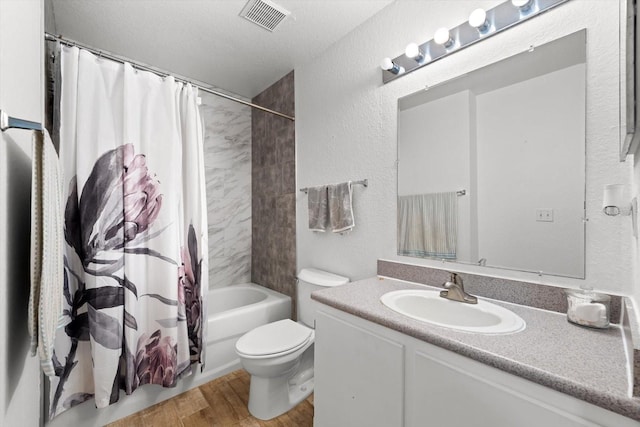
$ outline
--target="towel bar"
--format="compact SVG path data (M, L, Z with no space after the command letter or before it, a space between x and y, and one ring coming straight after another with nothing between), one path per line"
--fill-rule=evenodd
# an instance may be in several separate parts
M33 130L42 131L43 129L41 123L21 119L10 116L6 113L0 109L0 131L4 131L11 128Z
M353 181L352 180L352 184L363 185L364 187L368 187L368 179L363 179L365 180ZM308 193L309 187L303 187L305 188L300 188L299 191L303 192L306 194Z

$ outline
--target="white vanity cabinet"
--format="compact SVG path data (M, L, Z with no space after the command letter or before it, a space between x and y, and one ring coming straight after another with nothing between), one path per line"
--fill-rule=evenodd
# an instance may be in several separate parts
M402 343L344 321L334 316L318 313L316 320L316 334L314 362L314 426L343 427L403 426L404 362L404 347Z
M357 317L321 304L316 319L314 426L319 427L546 427L608 426L613 427L640 426L636 421L514 375Z

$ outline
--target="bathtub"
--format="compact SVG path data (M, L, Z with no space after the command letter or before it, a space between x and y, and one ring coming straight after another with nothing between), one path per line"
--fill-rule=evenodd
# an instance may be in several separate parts
M201 372L199 365L195 365L191 375L180 380L174 388L164 388L154 385L142 386L128 397L121 391L119 401L109 407L97 410L92 399L68 410L51 421L47 427L66 427L70 425L77 427L90 427L107 424L132 414L224 375L241 367L240 361L235 352L235 344L239 337L250 330L260 325L291 317L291 298L282 294L252 283L246 283L210 290L207 297L207 340L205 352L205 366Z
M207 325L207 343L204 373L215 378L242 367L235 351L235 342L245 333L261 325L283 319L290 318L291 314L291 301L290 297L252 283L248 283L219 288L209 291L207 299L208 320Z

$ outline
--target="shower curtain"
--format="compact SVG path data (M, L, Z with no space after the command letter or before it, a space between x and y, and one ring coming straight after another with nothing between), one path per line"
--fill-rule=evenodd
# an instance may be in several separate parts
M63 47L60 54L60 157L63 169L66 203L64 208L65 266L63 327L58 330L52 363L55 374L51 379L50 417L93 397L97 407L104 407L118 400L120 388L129 394L142 385L151 383L171 388L181 376L191 373L191 365L203 361L203 293L207 288L207 235L205 185L202 147L203 131L197 106L197 92L191 85L179 83L172 78L135 70L132 66L103 59L75 47Z

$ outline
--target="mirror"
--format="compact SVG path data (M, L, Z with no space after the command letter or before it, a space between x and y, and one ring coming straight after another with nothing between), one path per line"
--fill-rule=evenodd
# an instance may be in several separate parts
M399 99L398 110L398 255L438 259L584 279L585 263L585 201L586 29L482 68L460 77Z
M636 105L637 92L640 91L640 67L636 66L636 57L640 56L640 32L637 27L636 19L636 0L628 0L621 2L626 18L625 25L621 25L620 32L620 40L625 56L625 66L620 68L621 92L621 111L620 124L621 134L620 161L624 162L628 154L635 154L640 145L640 109Z

